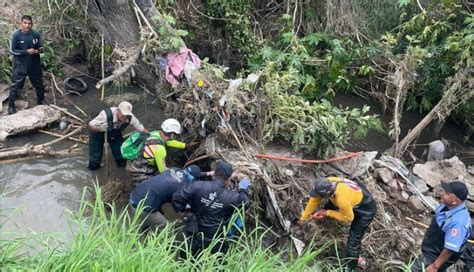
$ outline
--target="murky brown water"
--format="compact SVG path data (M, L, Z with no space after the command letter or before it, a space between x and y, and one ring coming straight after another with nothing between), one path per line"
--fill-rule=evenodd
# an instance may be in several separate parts
M103 183L107 180L107 176L116 180L127 181L128 177L124 168L117 168L110 152L109 167L107 172L105 165L105 151L101 169L92 173L87 169L88 157L88 145L81 145L81 153L73 157L47 158L23 161L18 163L6 164L0 162L0 194L4 195L0 205L1 211L0 226L3 226L2 231L41 232L69 231L69 227L67 223L67 211L77 213L84 188L89 187L93 188L95 182ZM149 129L158 129L164 117L155 98L147 94L138 102L134 103L134 113L141 122ZM98 97L98 93L94 88L90 89L80 97L71 95L70 99L93 118L98 112L107 106ZM9 137L2 147L20 146L26 143L40 144L53 140L54 137L38 133ZM120 91L114 90L107 90L107 95L133 92L142 95L144 90L137 88L126 88ZM75 144L75 142L64 141L52 147L57 151ZM67 107L80 117L86 119L83 115L77 112L71 107ZM128 128L124 133L132 132L134 128ZM95 85L89 82L90 87Z

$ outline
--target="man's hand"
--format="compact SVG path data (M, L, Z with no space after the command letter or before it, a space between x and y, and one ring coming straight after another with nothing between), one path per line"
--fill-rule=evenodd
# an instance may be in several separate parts
M436 268L434 263L430 264L428 267L427 266L425 271L428 272L437 272L438 270L438 268Z
M302 226L308 221L304 220L300 219L301 220L298 220L296 224L301 227Z
M322 209L318 211L313 214L312 217L315 220L320 220L324 219L327 215L327 211L328 210Z
M247 178L242 179L239 183L238 186L239 189L247 190L251 183L251 181Z
M37 54L37 50L32 48L28 49L27 50L27 54L32 55L33 55Z

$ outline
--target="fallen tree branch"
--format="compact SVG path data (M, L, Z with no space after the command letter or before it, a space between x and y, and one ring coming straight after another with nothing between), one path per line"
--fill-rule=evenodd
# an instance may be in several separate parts
M49 105L52 107L58 110L75 119L81 122L82 123L84 123L84 120L69 112L67 109L61 108L55 105Z
M432 121L437 118L443 120L452 111L462 104L462 101L467 101L473 97L474 97L474 80L468 79L467 75L469 72L469 68L465 68L465 69L458 71L452 79L449 82L446 90L440 100L424 118L401 140L399 144L396 144L391 148L390 153L396 157L400 157L404 153L407 148ZM467 79L468 81L468 86L467 91L463 91L463 82Z
M63 136L65 136L60 134L59 134L44 130L38 130L39 132L52 136L59 137L59 138ZM89 143L85 141L78 138L70 137L67 138L67 139L78 142L83 144L87 144Z
M52 156L62 154L50 149L49 146L59 142L80 132L84 128L80 127L70 133L50 142L43 144L35 146L29 145L12 150L4 152L0 152L0 160L24 156Z
M135 54L131 55L128 59L124 61L125 64L121 67L113 72L112 75L106 78L101 80L96 84L95 89L99 89L104 85L110 82L112 82L120 78L121 76L127 72L135 65L139 58L141 50L140 48L136 49L132 50L129 51L135 51Z

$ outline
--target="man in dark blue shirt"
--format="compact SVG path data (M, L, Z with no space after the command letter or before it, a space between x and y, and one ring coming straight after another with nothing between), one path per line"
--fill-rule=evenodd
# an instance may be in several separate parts
M446 271L448 267L455 263L461 255L468 238L471 232L471 221L469 212L464 203L468 195L468 190L465 184L460 181L453 181L448 183L442 182L442 190L440 194L441 203L437 208L433 219L423 239L421 247L421 254L415 261L412 266L412 271L425 271L429 272L442 271Z
M162 204L171 202L174 193L183 186L189 184L198 179L201 175L201 171L199 167L195 165L191 165L183 170L176 168L172 168L163 172L163 173L155 176L136 185L135 189L130 193L130 204L134 213L141 200L143 202L144 212L147 217L144 223L144 228L148 227L152 229L158 228L164 226L167 222L162 212L161 208Z
M40 55L44 51L42 38L38 31L32 29L33 24L32 17L24 14L21 19L21 29L17 30L12 33L10 51L13 56L13 61L12 82L9 95L9 104L8 111L10 115L16 113L15 100L22 89L26 78L28 76L36 91L37 99L37 104L40 105L44 103L44 88L42 80L42 71Z
M244 179L239 182L238 186L238 190L231 190L232 185L231 178L233 171L232 165L224 161L219 161L216 166L212 181L197 181L187 186L183 186L173 195L172 204L176 212L184 216L189 204L191 206L190 211L185 217L196 217L197 228L192 232L185 233L189 238L191 252L195 257L203 250L211 245L213 239L218 239L217 244L211 249L211 253L221 252L225 254L229 247L229 240L222 237L222 231L231 224L231 218L238 209L242 208L248 208L250 204L248 189L250 183L250 179Z

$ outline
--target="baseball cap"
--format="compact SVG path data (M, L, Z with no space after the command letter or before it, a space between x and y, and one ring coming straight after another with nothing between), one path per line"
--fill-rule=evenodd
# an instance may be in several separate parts
M330 195L333 191L335 186L335 183L330 182L327 178L319 177L314 180L313 187L308 194L312 197L317 197L326 196Z
M469 192L468 191L467 186L462 182L457 180L453 180L455 181L447 182L441 181L441 186L445 192L452 193L458 198L463 201L467 198Z
M195 165L191 165L187 167L183 170L186 172L191 175L190 176L190 178L188 175L188 179L193 179L188 181L191 181L189 182L196 180L200 178L201 174L201 170L199 166Z
M233 172L233 168L231 164L225 161L221 161L223 160L219 161L218 160L214 173L214 175L217 175L227 179L227 178L231 177Z
M133 115L132 114L132 106L129 102L125 101L123 101L118 105L118 109L122 112L121 113L127 116Z

